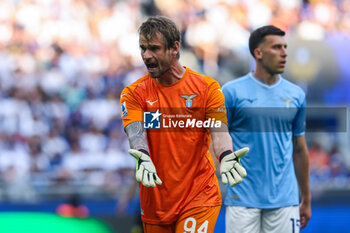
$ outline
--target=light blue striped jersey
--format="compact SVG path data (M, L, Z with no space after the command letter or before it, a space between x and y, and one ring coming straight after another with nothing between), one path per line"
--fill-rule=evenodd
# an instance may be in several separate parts
M242 206L260 208L276 208L299 204L299 195L297 183L295 175L292 155L293 153L293 147L292 136L296 137L304 135L305 129L305 94L301 88L283 78L279 75L278 81L272 85L266 85L250 73L242 77L229 82L224 85L222 89L225 96L225 104L227 109L228 125L233 142L234 150L249 146L250 152L240 160L242 164L246 169L248 174L241 184L239 184L234 187L227 186L225 205Z

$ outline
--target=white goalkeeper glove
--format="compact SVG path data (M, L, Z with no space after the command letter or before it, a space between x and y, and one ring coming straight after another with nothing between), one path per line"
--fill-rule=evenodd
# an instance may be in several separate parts
M141 150L129 149L128 152L137 160L136 175L136 179L138 182L142 182L142 184L146 187L155 187L155 183L159 185L163 184L162 183L162 182L158 176L157 177L156 169L150 157L149 156L147 151L143 150Z
M220 172L222 179L223 184L225 184L229 183L231 187L232 187L242 182L242 177L246 177L247 173L243 166L239 163L240 158L249 152L249 147L245 147L241 149L234 152L230 150L223 152L220 156Z

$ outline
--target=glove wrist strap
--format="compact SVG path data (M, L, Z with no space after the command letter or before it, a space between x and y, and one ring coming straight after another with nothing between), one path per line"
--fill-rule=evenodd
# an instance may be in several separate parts
M137 150L147 155L148 156L149 156L149 152L147 150L143 149L139 149ZM144 160L142 160L141 158L137 160L137 170L143 161L144 163Z
M219 157L219 162L221 162L224 157L234 152L231 150L227 150L223 152L222 152Z
M137 150L147 155L148 156L150 156L148 151L144 149L139 149Z

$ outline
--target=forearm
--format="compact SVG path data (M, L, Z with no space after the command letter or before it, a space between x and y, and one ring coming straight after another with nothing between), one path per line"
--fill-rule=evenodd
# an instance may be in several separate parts
M296 175L299 187L302 200L307 202L311 201L311 197L309 183L309 171L307 154L304 153L297 156L301 157L294 160L296 161L294 163Z
M249 149L248 147L243 148L234 152L233 153L232 140L229 134L227 125L222 123L222 127L218 130L219 129L211 129L212 142L214 152L216 156L220 162L220 172L223 184L228 184L232 187L242 182L242 178L246 177L247 173L243 166L240 164L239 159L243 156L248 153Z
M219 160L219 156L224 152L228 150L229 150L233 151L232 142L231 136L229 135L228 128L226 124L222 123L222 127L220 129L216 129L211 131L211 135L213 150L215 154L215 155Z
M131 123L125 127L125 131L128 137L129 142L131 150L132 149L137 149L135 150L143 149L147 151L149 151L147 140L146 130L143 128L142 123L143 122L135 122Z
M293 159L295 170L295 172L298 183L302 201L303 202L309 203L311 200L310 188L309 183L309 156L307 147L304 138L295 138L294 141L294 148Z
M150 157L149 152L149 148L148 148L146 132L142 125L142 122L133 122L125 127L125 131L128 137L131 149L128 152L137 160L136 175L136 179L138 182L142 182L143 186L148 187L155 187L156 184L161 185L162 183L161 179L157 175L156 169Z

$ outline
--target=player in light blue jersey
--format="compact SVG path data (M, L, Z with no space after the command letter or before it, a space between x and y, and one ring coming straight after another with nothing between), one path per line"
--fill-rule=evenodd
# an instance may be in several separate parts
M248 176L241 184L234 187L227 187L225 202L226 207L226 233L294 233L306 226L311 216L311 196L309 186L309 164L308 151L305 138L305 95L301 88L283 78L280 74L284 71L287 54L286 49L287 45L284 37L285 32L270 25L259 28L252 33L249 40L249 48L256 62L256 67L255 71L224 85L222 89L225 96L229 129L235 148L250 147L250 152L240 161L247 170Z

